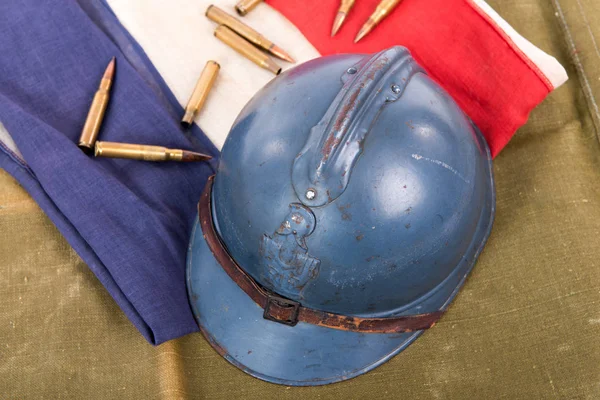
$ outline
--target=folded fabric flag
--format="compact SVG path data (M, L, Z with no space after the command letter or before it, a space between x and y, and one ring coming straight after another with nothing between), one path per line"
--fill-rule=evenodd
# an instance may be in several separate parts
M101 135L102 140L155 144L188 149L216 155L217 150L196 126L184 132L179 125L182 109L204 63L210 58L219 61L223 67L199 122L219 148L236 116L255 91L273 77L212 37L215 25L202 16L211 2L232 13L236 0L180 0L176 6L161 0L83 0L50 4L27 0L0 5L0 118L7 131L0 126L0 166L13 175L31 194L105 286L129 318L151 343L156 344L198 330L189 308L184 278L185 258L189 232L199 194L217 162L193 164L156 164L125 160L95 159L83 154L75 145L97 84L110 57L117 55L117 73ZM375 52L394 44L404 45L451 94L482 129L496 155L536 104L567 77L556 61L519 36L484 3L465 0L405 0L394 13L358 45L351 45L354 34L379 2L367 0L358 2L340 33L333 40L329 36L338 2L269 0L301 30L264 3L245 17L243 21L272 38L301 62L318 56L340 52Z
M339 5L338 1L305 0L301 2L284 0L266 0L281 12L300 29L310 42L323 54L354 52L372 53L397 44L407 47L432 78L443 86L483 132L494 157L506 145L517 129L526 122L530 112L552 91L567 80L566 72L557 61L540 50L521 36L512 28L483 0L403 0L392 13L367 36L355 45L352 40L381 0L367 0L357 1L337 35L331 39L331 26Z
M102 140L164 145L168 147L189 149L216 155L217 151L198 128L184 133L179 124L182 110L142 52L103 2L42 2L35 0L0 3L0 119L14 142L4 141L0 155L0 164L28 190L106 287L126 314L149 341L156 344L197 330L187 299L184 277L185 255L196 204L205 180L213 171L214 163L148 163L128 160L98 159L85 155L76 144L92 98L107 63L113 56L117 56L117 69L112 94L101 133Z
M257 66L214 37L215 23L204 16L208 7L213 4L225 11L235 15L234 6L238 0L177 0L176 6L163 0L107 0L108 4L121 23L140 45L167 84L181 105L185 105L204 65L210 60L217 60L222 66L209 97L196 121L217 148L221 147L236 117L251 97L274 77L272 73ZM273 8L262 4L259 8L243 17L243 22L260 32L291 53L297 63L293 64L277 61L284 70L320 56L313 46L294 25Z

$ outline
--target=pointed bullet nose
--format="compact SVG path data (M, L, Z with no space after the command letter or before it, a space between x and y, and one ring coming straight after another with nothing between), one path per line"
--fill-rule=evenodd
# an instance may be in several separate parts
M370 18L361 28L356 36L354 40L354 43L356 43L362 39L368 34L369 34L375 25Z
M331 37L335 36L341 27L345 19L347 14L343 12L338 12L336 15L332 28Z
M184 150L182 152L182 156L181 161L187 162L208 161L212 159L212 156L205 154L190 151Z
M361 29L354 39L354 43L356 43L360 41L365 36L367 32L365 30Z
M290 55L277 45L273 45L269 51L270 51L270 53L279 58L283 60L291 63L295 63L295 61Z
M116 57L112 57L105 70L103 78L106 79L112 79L115 69Z

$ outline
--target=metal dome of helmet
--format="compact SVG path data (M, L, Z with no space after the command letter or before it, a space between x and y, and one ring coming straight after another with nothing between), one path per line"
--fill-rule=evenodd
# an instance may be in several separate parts
M188 253L187 280L190 303L203 335L222 356L244 371L265 381L296 386L320 385L345 380L371 370L404 349L441 316L471 270L490 233L496 206L490 152L480 132L441 87L429 78L404 47L394 47L374 55L338 55L312 60L280 75L257 93L237 118L224 145L217 174L209 180L199 204L199 219L195 225Z

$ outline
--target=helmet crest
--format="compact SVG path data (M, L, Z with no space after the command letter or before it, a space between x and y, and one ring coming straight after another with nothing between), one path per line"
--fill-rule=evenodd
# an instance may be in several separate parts
M425 71L416 64L406 49L399 47L393 47L357 63L346 70L342 76L344 84L319 123L312 128L304 146L294 161L292 172L293 185L300 201L309 206L322 206L333 201L341 195L347 186L354 166L363 149L363 144L370 129L385 105L398 100L414 74Z

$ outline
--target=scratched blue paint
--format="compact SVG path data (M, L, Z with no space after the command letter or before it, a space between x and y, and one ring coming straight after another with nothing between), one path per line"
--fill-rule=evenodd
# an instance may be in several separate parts
M393 48L376 56L340 55L313 60L282 74L260 91L247 105L234 124L223 149L212 197L216 229L233 258L264 287L310 307L348 315L379 317L416 314L445 309L460 288L487 240L493 220L495 199L490 153L481 133L442 89L422 72L403 48ZM409 345L421 332L398 334L374 334L347 332L301 323L291 327L263 319L262 309L231 281L210 253L197 223L188 252L188 290L193 311L206 337L232 363L252 375L271 382L302 386L325 384L344 380L373 369ZM366 91L358 91L355 104L342 95L362 84ZM309 220L310 228L294 229L298 212ZM328 124L342 113L352 117L339 124ZM310 187L318 193L314 199L303 196ZM364 79L367 73L375 79L375 85ZM357 74L346 72L356 66Z
M303 289L310 280L315 278L319 273L320 260L312 257L308 254L306 239L313 232L316 223L315 216L309 208L300 204L290 204L290 212L273 235L263 235L260 252L262 265L261 280L273 287L278 287L280 296L302 298L301 294Z

